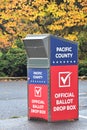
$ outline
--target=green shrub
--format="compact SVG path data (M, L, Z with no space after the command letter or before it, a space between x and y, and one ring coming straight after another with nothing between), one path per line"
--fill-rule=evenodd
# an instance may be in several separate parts
M19 39L18 38L15 42L14 47L9 48L8 50L4 49L0 52L0 77L11 76L17 77L22 76L27 76L27 63L26 52L24 48L23 42ZM85 49L83 49L82 44L82 38L80 42L81 43L80 46L80 48L81 59L79 63L79 76L83 76L83 75L87 76L87 56L86 52L85 52L81 52L81 51ZM83 53L84 53L85 56L84 57L85 57L83 61ZM85 45L86 49L85 50L86 51L87 47L86 48L86 43Z
M87 76L87 61L82 61L84 62L80 62L79 65L79 76L84 76L82 75Z
M17 46L14 48L10 48L10 49L6 51L7 50L3 51L2 52L0 56L0 62L1 60L0 65L0 76L14 76L14 77L18 76L16 77L21 76L26 76L27 74L27 69L26 68L27 64L26 53L24 47L23 49L23 45L19 47ZM19 45L17 40L17 43L14 43ZM20 44L22 44L21 42Z
M79 42L79 59L82 60L86 60L87 58L87 32L83 31L85 32L81 32L78 38Z

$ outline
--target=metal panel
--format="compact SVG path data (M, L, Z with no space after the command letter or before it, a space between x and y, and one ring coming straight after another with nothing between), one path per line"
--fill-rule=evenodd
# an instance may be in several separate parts
M41 35L29 35L24 39L24 43L26 50L28 58L27 67L30 68L28 67L33 68L48 68L50 63L50 61L48 60L50 60L49 56L50 58L49 53L50 55L49 50L49 38L50 40L49 36L51 36L47 34L43 34Z
M29 68L28 71L28 94L29 92L28 97L29 100L28 105L28 115L29 119L35 118L40 119L48 120L49 113L48 115L49 109L48 96L49 82L48 77L49 79L48 73L48 69L40 68Z
M45 34L41 35L28 35L24 40L24 44L29 58L42 58L40 57L44 58L47 58L48 56L48 39L47 39L49 35L48 34Z
M25 40L25 45L27 53L29 58L47 58L47 55L46 51L44 47L43 41L40 39L39 40L37 39L35 40Z
M64 65L76 65L78 62L78 54L77 49L78 51L77 47L78 47L76 43L75 45L75 43L68 40L63 39L61 38L51 37L51 43L49 44L51 44L50 48L51 52L50 50L51 61L51 65L53 66Z
M49 59L45 58L28 58L27 63L27 68L49 68Z

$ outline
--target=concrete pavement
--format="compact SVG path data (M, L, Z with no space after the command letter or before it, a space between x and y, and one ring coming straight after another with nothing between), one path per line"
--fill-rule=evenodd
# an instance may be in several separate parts
M80 113L81 114L79 118L79 120L75 121L64 121L53 123L44 122L40 121L28 120L27 117L23 117L14 119L10 119L0 120L0 130L87 130L87 116L84 115L84 116ZM86 112L87 114L87 111Z
M20 81L0 82L0 130L87 130L87 81L81 81L80 79L79 83L79 87L80 103L79 120L75 121L61 121L54 123L43 122L43 121L28 120L27 115L27 82L25 81Z

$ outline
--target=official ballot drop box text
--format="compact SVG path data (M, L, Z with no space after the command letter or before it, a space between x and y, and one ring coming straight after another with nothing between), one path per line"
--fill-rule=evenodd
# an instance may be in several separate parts
M26 49L27 55L27 62L28 90L28 118L31 119L42 119L53 122L55 121L66 120L78 119L78 55L77 44L71 41L63 39L59 37L56 37L52 35L48 34L43 34L41 35L27 35L24 39L24 44Z

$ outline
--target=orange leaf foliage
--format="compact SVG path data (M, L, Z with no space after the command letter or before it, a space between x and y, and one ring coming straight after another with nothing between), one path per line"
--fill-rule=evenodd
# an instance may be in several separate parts
M72 39L77 40L77 36L81 30L81 27L87 25L87 0L65 0L59 4L56 3L56 0L51 1L47 0L32 0L30 4L29 2L29 5L27 0L1 0L0 3L0 8L1 12L0 17L0 31L1 29L0 36L0 47L5 47L9 45L13 44L14 40L19 37L23 38L24 37L29 33L31 34L35 33L50 33L58 35ZM77 28L78 26L78 30Z

